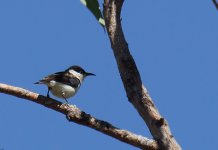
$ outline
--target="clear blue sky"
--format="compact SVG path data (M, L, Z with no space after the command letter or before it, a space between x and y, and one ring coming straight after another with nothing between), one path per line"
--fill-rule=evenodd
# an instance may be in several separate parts
M123 26L127 41L140 71L142 79L160 112L168 121L174 136L185 150L194 150L217 149L218 102L218 12L210 1L189 0L177 1L173 0L161 1L142 0L140 1L126 1L123 8L122 19ZM1 82L25 88L46 95L46 86L32 84L47 74L63 70L72 65L80 65L88 71L95 73L96 77L87 78L77 95L69 100L75 105L98 118L108 121L116 126L152 138L147 128L133 107L128 101L123 88L107 35L103 31L89 11L77 0L67 0L63 1L53 0L0 0L0 52ZM88 128L67 121L63 115L31 102L11 96L0 94L0 149L9 150L68 150L73 149L84 150L91 149L95 150L102 149L106 150L117 149L134 150L135 148Z

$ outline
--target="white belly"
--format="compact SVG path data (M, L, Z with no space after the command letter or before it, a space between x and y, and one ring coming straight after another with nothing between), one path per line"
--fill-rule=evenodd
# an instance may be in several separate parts
M67 99L75 95L77 91L77 89L76 89L71 86L60 83L53 81L52 81L47 85L51 88L51 92L54 96L64 99L65 96L66 100ZM63 96L64 94L64 97Z

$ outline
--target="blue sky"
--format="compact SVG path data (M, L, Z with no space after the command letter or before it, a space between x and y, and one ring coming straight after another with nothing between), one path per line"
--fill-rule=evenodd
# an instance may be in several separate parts
M218 12L210 1L185 0L181 1L148 1L142 0L140 1L126 1L123 8L122 17L122 22L126 38L131 52L135 59L143 81L160 112L168 121L174 136L184 149L196 149L200 150L211 149L217 149L218 103L217 85L218 69ZM68 101L96 117L110 122L116 126L152 138L147 128L133 107L128 101L122 84L108 38L93 16L79 1L65 0L67 1L49 0L0 0L0 52L1 82L25 88L46 95L46 86L32 84L47 74L63 70L72 65L80 65L88 71L95 73L96 77L87 78L77 95ZM119 149L132 150L136 148L121 142L88 128L67 121L63 115L31 102L11 96L0 94L0 149L9 150L27 150L50 149L55 150L84 149Z

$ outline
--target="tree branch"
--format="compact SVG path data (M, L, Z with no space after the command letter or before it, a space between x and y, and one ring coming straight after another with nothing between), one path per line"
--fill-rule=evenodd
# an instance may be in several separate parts
M217 10L218 10L218 2L216 0L212 0Z
M181 148L172 135L167 122L160 114L154 104L146 89L142 83L141 78L134 60L130 52L122 30L122 28L120 16L122 7L124 0L104 0L104 7L103 12L105 20L106 27L113 51L118 67L123 84L127 94L128 99L133 105L136 109L147 125L152 135L157 142L161 150L170 149L180 150Z
M115 138L121 141L129 144L142 149L153 150L157 150L158 148L156 141L147 138L139 135L137 135L126 130L123 130L116 127L105 121L100 120L86 113L75 106L67 104L64 104L58 101L38 94L27 90L22 88L12 86L0 83L0 92L11 95L37 103L45 106L46 107L66 115L68 120L76 123L82 125L89 127L98 131L105 134Z

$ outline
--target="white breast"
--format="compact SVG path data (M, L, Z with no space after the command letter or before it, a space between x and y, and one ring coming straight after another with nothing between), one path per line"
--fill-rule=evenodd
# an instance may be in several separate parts
M78 89L78 88L76 89L71 86L57 82L53 81L52 81L47 85L51 88L51 92L54 96L64 99L65 96L66 100L67 99L75 95ZM64 97L63 96L64 93Z

